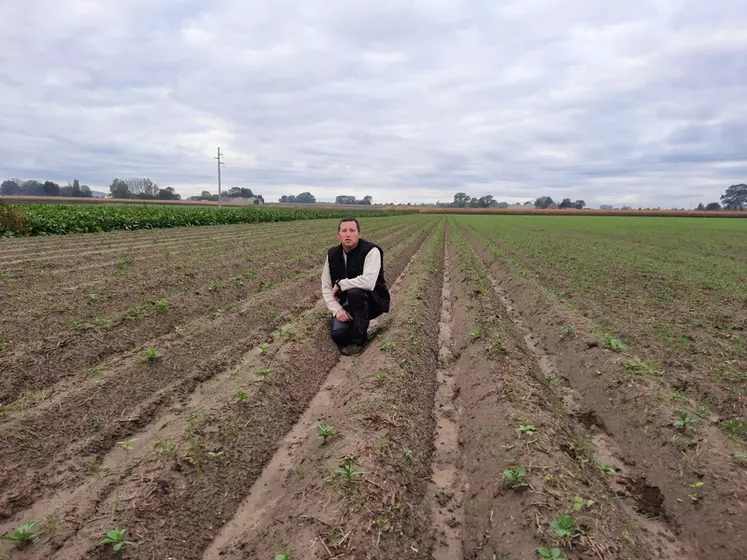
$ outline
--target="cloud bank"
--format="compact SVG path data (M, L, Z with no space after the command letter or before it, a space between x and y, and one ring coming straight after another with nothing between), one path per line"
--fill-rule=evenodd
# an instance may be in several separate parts
M614 4L589 0L410 0L298 0L199 2L192 0L68 0L11 0L0 4L0 170L5 176L65 181L74 179L105 191L114 177L146 176L187 196L216 189L216 147L225 154L224 187L247 186L271 199L309 189L320 200L333 200L337 194L371 195L376 202L430 202L450 200L457 191L520 202L542 195L585 199L587 203L685 207L716 200L730 184L747 181L747 13L742 0L633 0Z

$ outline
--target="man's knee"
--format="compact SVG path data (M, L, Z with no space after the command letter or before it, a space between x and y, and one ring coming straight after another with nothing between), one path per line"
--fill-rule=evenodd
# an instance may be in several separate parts
M349 323L343 323L335 319L334 318L332 322L331 335L332 339L337 345L346 344L348 339L351 326Z

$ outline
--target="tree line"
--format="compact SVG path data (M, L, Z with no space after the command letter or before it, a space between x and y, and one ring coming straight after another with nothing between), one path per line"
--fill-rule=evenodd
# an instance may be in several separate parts
M253 204L265 204L264 197L260 194L253 193L250 188L238 187L232 187L231 189L221 192L220 200L243 199L253 199ZM219 195L211 193L210 191L205 190L199 195L190 197L189 200L202 201L219 201Z
M42 183L36 180L9 179L4 181L0 184L0 195L17 196L37 196L60 197L93 197L91 189L86 185L81 185L78 179L74 179L65 186L49 181Z
M316 203L316 199L314 195L309 192L303 192L297 195L282 195L277 201L281 203ZM354 196L346 195L338 195L335 200L335 204L358 205L373 205L373 198L369 195L365 196L363 199L359 200Z

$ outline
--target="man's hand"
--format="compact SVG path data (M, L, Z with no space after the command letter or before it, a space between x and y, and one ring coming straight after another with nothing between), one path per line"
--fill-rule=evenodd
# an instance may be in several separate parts
M339 300L339 295L340 297L341 290L338 284L336 284L333 286L332 293L332 294L334 298Z
M344 309L340 309L336 314L336 317L338 321L343 322L347 322L351 320L352 320L352 318L350 314L346 311Z

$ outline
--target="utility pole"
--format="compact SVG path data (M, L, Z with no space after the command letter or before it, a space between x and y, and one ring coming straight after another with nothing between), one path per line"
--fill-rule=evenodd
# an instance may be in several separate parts
M222 207L221 186L221 170L220 166L225 164L221 160L222 155L220 151L220 147L218 147L217 154L219 154L215 158L218 162L218 181L219 209L223 208Z

